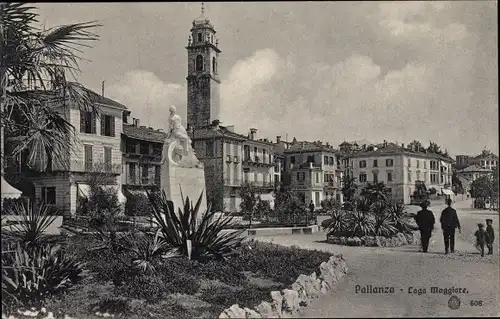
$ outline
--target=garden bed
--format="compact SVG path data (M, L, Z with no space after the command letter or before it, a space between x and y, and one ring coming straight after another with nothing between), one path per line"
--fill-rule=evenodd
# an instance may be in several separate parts
M327 239L326 242L332 244L352 246L380 247L395 247L402 246L410 244L420 244L420 234L417 230L416 232L403 234L404 233L399 233L391 237L377 236L348 237L344 236L339 236L327 235Z
M74 253L77 259L85 263L89 274L82 282L74 286L65 294L53 297L45 301L43 306L56 317L67 315L78 318L99 318L99 314L108 313L120 318L158 318L219 317L220 313L232 305L237 304L243 307L254 308L264 301L273 302L270 292L290 288L300 274L320 273L319 265L330 260L330 253L291 248L251 241L247 242L239 249L238 254L226 260L205 262L191 261L184 257L163 258L156 264L153 272L148 274L133 272L122 259L128 258L122 253L114 256L109 250L91 251L86 249L96 245L92 236L79 235L62 239L62 249Z

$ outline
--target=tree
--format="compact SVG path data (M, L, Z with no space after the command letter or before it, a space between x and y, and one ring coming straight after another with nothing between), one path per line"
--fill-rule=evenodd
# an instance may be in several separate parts
M441 149L439 145L431 141L430 140L429 145L427 148L427 152L437 154L442 154L442 153Z
M362 189L361 194L361 196L365 197L369 202L371 204L381 201L386 202L389 198L389 193L387 189L384 184L385 183L379 182L381 183L371 183L366 186Z
M496 186L496 196L495 195L495 187L493 184L493 179L489 176L481 176L481 177L475 180L471 183L471 196L474 198L484 199L494 197L498 196L498 189Z
M454 171L452 177L452 183L454 190L455 193L464 194L465 191L461 180L459 179L456 171Z
M0 69L1 124L2 136L14 138L19 142L13 152L15 156L25 149L29 150L27 165L31 168L42 171L47 169L48 153L57 163L67 164L68 160L67 154L68 148L76 138L75 130L71 123L65 119L62 111L69 107L68 102L82 110L96 112L93 101L94 97L78 83L66 80L66 71L76 79L75 74L79 72L78 61L82 52L81 47L90 47L83 42L98 40L98 35L89 30L101 25L89 22L64 25L41 31L36 26L38 14L35 7L20 3L1 2L0 7L0 45L2 49ZM2 157L4 143L2 139Z
M416 150L416 151L423 150L425 149L420 141L414 140L408 144L408 148Z
M240 207L242 211L249 214L253 213L255 207L257 203L259 198L258 195L258 190L250 183L246 183L241 186L240 190L240 194L241 200Z
M345 176L342 180L342 190L341 190L346 201L348 201L348 202L352 200L357 190L356 178L355 177Z

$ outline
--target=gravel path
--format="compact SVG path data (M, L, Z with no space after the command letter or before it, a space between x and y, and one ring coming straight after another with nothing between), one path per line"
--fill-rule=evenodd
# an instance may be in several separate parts
M456 235L456 254L444 255L444 245L441 231L438 224L431 240L428 254L418 252L419 247L415 245L391 248L350 247L321 243L326 234L322 232L311 235L260 237L255 239L288 246L294 245L309 249L318 249L335 253L343 253L350 268L350 274L337 286L336 291L331 294L312 301L300 317L392 317L465 316L500 316L500 282L498 248L499 231L496 227L496 242L494 255L481 258L477 251L473 246L473 233L477 227L477 223L489 218L494 219L494 225L498 225L498 213L470 209L470 200L455 204L462 226L462 233ZM450 295L430 293L431 287L448 288L465 288L469 293L455 293L461 299L461 307L452 311L448 306ZM355 293L356 285L363 287L369 285L373 287L394 287L394 293L369 294ZM444 205L438 204L430 207L438 221ZM470 304L477 301L482 301L482 306ZM416 288L415 293L408 293L410 287ZM427 290L418 296L418 289ZM419 207L409 207L413 211Z

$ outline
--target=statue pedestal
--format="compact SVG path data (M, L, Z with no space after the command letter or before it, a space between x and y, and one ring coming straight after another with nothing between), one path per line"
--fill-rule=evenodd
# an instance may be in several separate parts
M185 200L188 196L194 208L199 197L203 192L202 202L198 214L199 219L206 211L207 207L205 188L205 176L203 166L195 165L196 158L193 153L186 156L180 156L179 153L184 154L182 147L178 141L168 141L164 143L163 154L163 158L161 172L161 188L165 193L168 199L174 203L175 211L177 213L179 207L183 209L184 205L182 201L181 190Z

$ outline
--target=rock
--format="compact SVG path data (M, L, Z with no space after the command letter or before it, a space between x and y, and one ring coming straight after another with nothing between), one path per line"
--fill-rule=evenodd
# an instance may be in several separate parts
M386 238L382 236L377 236L376 238L379 243L379 247L386 247L386 242L387 244Z
M322 294L327 294L329 290L329 285L325 282L327 281L321 281L321 285L320 292Z
M273 311L278 318L281 317L283 305L283 297L279 291L272 291L271 293L271 297L273 300L272 307Z
M368 247L375 247L379 246L379 242L377 241L375 236L365 236L364 245Z
M354 242L354 246L361 246L362 244L362 240L360 238L356 237L353 238Z
M272 304L268 302L264 301L262 301L256 308L257 312L264 318L278 318L273 310Z
M412 243L418 245L420 244L420 232L418 231L414 231L412 235L413 235L413 239Z
M229 318L244 318L246 317L246 313L244 309L240 308L238 304L234 304L229 308L225 309L223 313Z
M219 319L228 319L230 318L225 312L224 310L219 316Z
M47 316L42 318L43 319L53 319L55 318L53 314L53 312L48 312Z
M316 282L316 275L315 272L313 277L304 275L301 274L297 279L295 283L292 285L292 289L297 291L299 294L299 299L302 301L307 301L308 298L313 298L319 296L320 284L319 286ZM294 289L294 285L299 286L302 288L298 290Z
M354 238L350 237L348 238L347 239L347 245L350 246L354 246L355 244Z
M316 272L313 272L310 276L310 277L314 282L317 278L317 276Z
M284 312L288 312L290 314L295 314L298 309L300 308L299 302L299 297L297 292L293 290L288 289L284 289L283 291L282 289L283 303L283 308Z
M406 238L408 244L412 244L413 242L413 235L411 234L404 234Z
M331 290L333 287L338 281L332 264L330 263L323 262L320 266L320 273L321 271L320 277L326 284L328 290Z
M262 316L257 312L256 311L245 307L244 310L246 314L245 313L245 318L262 318Z
M401 245L407 245L408 243L406 236L402 233L398 233L397 235L400 241Z
M344 245L348 244L347 243L347 238L342 236L341 238L340 236L340 240L339 244Z

